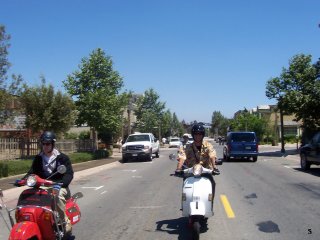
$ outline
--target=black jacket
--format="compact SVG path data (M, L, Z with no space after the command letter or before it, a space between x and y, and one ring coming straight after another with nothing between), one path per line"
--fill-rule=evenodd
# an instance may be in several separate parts
M62 153L60 153L55 160L56 162L56 167L53 172L57 172L57 167L61 165L65 165L66 167L66 172L63 174L58 173L56 174L52 177L49 179L55 182L63 183L62 187L66 188L67 187L68 187L72 180L74 174L71 162L68 156ZM26 174L24 178L28 176L30 174L35 174L42 178L46 178L43 171L43 164L41 155L38 154L34 159L31 167L27 174Z

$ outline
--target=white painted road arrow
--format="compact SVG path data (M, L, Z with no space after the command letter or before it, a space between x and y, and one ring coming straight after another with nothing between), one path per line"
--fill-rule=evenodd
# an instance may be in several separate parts
M100 186L98 187L81 187L83 188L90 189L91 188L95 190L98 190L104 187L105 186Z

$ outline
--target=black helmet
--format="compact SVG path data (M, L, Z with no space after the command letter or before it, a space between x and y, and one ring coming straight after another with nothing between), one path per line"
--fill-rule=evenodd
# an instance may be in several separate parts
M204 138L205 134L205 129L203 125L204 124L198 124L200 123L196 124L192 127L192 129L191 133L193 138L194 138L195 133L201 133L199 134L203 135Z
M43 142L49 142L53 143L56 142L56 137L54 133L50 131L46 131L44 132L43 132L40 138L40 141Z

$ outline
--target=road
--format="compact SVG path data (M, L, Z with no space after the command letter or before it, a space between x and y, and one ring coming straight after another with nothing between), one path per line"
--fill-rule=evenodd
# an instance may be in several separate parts
M226 162L220 167L221 175L215 178L217 185L214 209L215 216L209 219L207 228L201 235L202 240L223 239L227 240L286 239L294 240L309 239L319 239L320 235L319 225L320 207L320 186L319 182L320 168L313 166L311 171L306 173L299 170L299 162L297 158L282 157L278 154L273 154L272 148L265 147L260 149L261 155L256 163L245 161L236 161ZM83 240L89 239L132 240L156 239L163 240L179 239L184 240L189 239L189 231L186 227L188 219L181 217L180 207L181 189L182 180L170 175L176 167L176 162L169 160L168 155L177 149L162 149L160 158L156 158L151 162L131 162L124 164L117 162L84 171L77 172L71 187L72 192L80 191L84 193L84 198L78 200L82 213L81 221L72 229L76 239ZM11 189L4 192L8 206L13 206L21 189ZM6 239L9 234L0 218L0 239ZM230 204L234 217L230 217L221 198L224 195ZM218 157L222 157L222 147L214 143L214 147L217 149Z

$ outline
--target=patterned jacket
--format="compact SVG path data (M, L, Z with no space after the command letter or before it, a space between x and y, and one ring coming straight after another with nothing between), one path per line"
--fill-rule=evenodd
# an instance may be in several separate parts
M212 163L209 158L213 158L213 162L215 160L216 156L216 152L213 147L212 144L207 141L203 141L202 144L201 148L201 152L199 151L194 142L191 144L187 144L185 147L181 146L178 153L178 158L184 160L184 164L188 167L190 167L194 166L197 162L201 163L203 167L211 169L213 169Z

